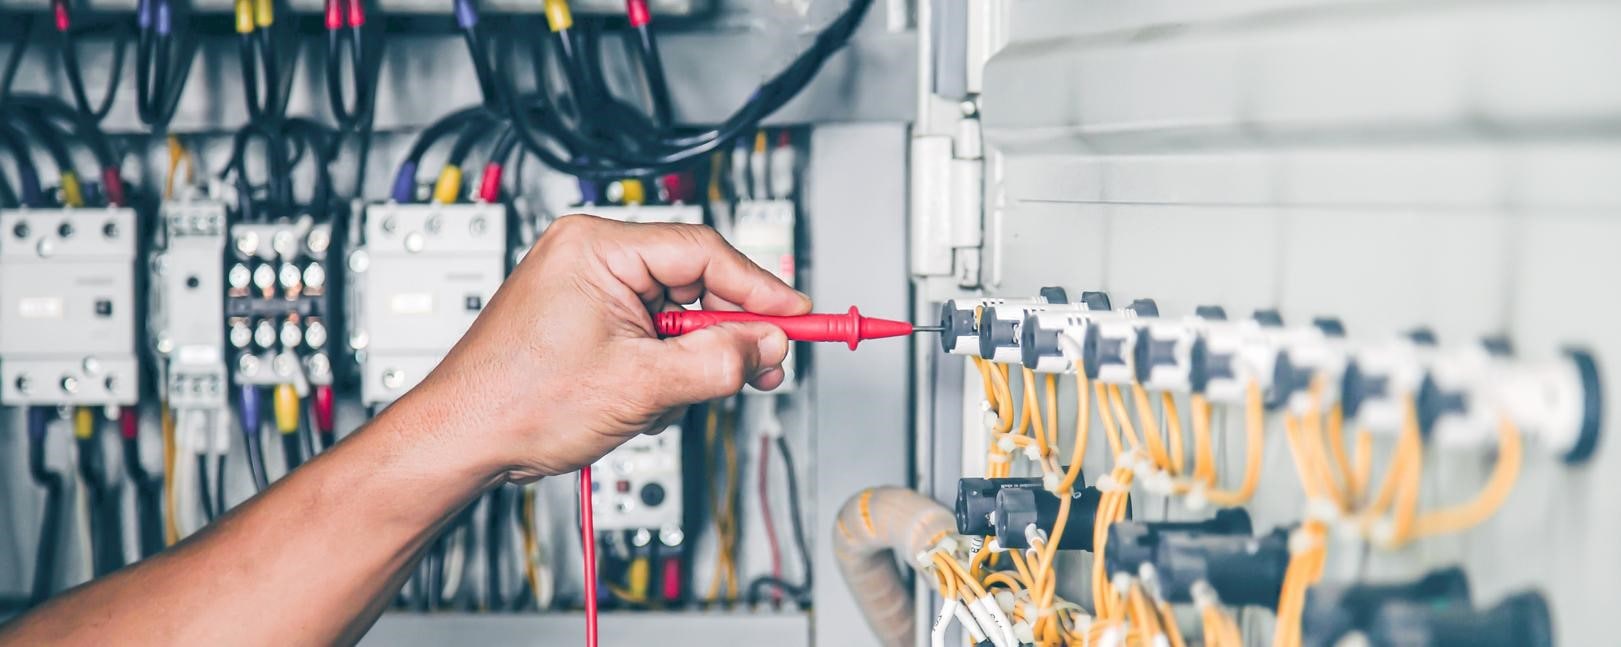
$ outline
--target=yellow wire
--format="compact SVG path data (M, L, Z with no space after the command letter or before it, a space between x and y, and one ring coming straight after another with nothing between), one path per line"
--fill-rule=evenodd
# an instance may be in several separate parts
M1493 471L1481 491L1467 503L1427 513L1419 517L1413 524L1412 536L1415 538L1463 531L1478 525L1493 516L1501 507L1511 492L1520 472L1523 458L1523 446L1518 430L1511 420L1505 416L1499 424L1498 455Z
M1167 428L1167 434L1169 438L1169 451L1171 462L1171 472L1175 475L1180 475L1184 472L1186 464L1183 429L1180 412L1173 394L1164 391L1161 395L1163 413Z
M180 533L178 521L176 517L178 505L175 474L177 465L177 444L175 422L173 412L166 401L161 406L161 419L164 469L163 480L165 546L171 546L179 541Z
M1133 401L1135 405L1141 432L1150 454L1156 466L1163 470L1170 470L1171 462L1160 437L1160 425L1153 412L1146 390L1138 383L1131 386Z
M1251 499L1258 485L1262 466L1264 442L1264 411L1262 403L1261 390L1258 383L1251 381L1246 389L1245 408L1246 440L1246 463L1243 479L1238 490L1234 491L1214 489L1206 493L1206 499L1214 505L1228 507L1243 505Z
M524 551L524 575L539 606L540 580L537 564L540 553L535 509L536 491L534 483L523 486L521 498L523 508L521 512L522 523L521 534Z

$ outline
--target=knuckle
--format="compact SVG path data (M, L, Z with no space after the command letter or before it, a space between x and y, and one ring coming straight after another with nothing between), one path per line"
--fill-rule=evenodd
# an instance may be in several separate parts
M718 364L716 371L717 384L727 392L739 391L743 386L747 377L746 372L745 359L742 353L733 349L725 352L722 359Z

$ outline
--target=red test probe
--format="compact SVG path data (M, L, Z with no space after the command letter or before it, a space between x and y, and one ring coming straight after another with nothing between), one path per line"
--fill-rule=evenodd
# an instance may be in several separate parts
M940 326L918 326L907 322L861 316L857 308L852 306L845 314L811 314L795 316L774 316L732 311L680 311L659 313L655 317L655 327L660 335L666 337L682 335L720 323L733 322L759 322L772 324L782 329L790 340L810 342L845 342L853 351L862 340L904 336L918 332L942 332Z

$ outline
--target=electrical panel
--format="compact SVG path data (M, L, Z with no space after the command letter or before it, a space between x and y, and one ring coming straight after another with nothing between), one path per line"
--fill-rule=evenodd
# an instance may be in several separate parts
M367 207L364 220L365 244L349 255L352 313L350 345L361 359L361 400L369 405L391 402L421 381L433 369L478 316L504 278L507 243L506 208L498 204L439 205L378 204Z
M235 223L230 226L231 254L226 276L227 291L226 308L227 339L234 355L228 364L237 385L332 384L333 376L334 318L337 312L330 292L332 266L329 259L334 246L332 225L304 217L290 223Z
M0 345L0 404L11 406L38 405L127 405L136 402L140 384L136 350L138 312L135 288L138 231L134 210L123 208L98 209L19 209L0 212Z
M166 246L153 257L152 265L151 334L156 351L166 362L168 401L174 408L198 408L217 409L225 406L228 383L225 362L225 300L226 291L222 272L227 241L227 206L220 201L166 201L159 210Z
M593 465L592 491L596 507L596 528L599 532L619 530L649 530L660 534L662 540L672 545L680 543L679 535L683 523L681 427L672 425L656 435L641 435L633 438Z

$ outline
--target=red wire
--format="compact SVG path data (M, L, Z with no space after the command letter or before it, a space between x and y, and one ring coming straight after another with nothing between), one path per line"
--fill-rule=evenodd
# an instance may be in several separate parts
M758 479L758 497L760 501L761 515L763 520L770 549L772 576L777 579L782 579L781 562L781 552L770 507L769 485L770 437L762 433L760 440ZM773 587L773 604L781 604L781 592Z
M583 553L585 601L586 647L598 647L598 631L597 576L591 470L590 465L580 468L579 480L582 546Z

